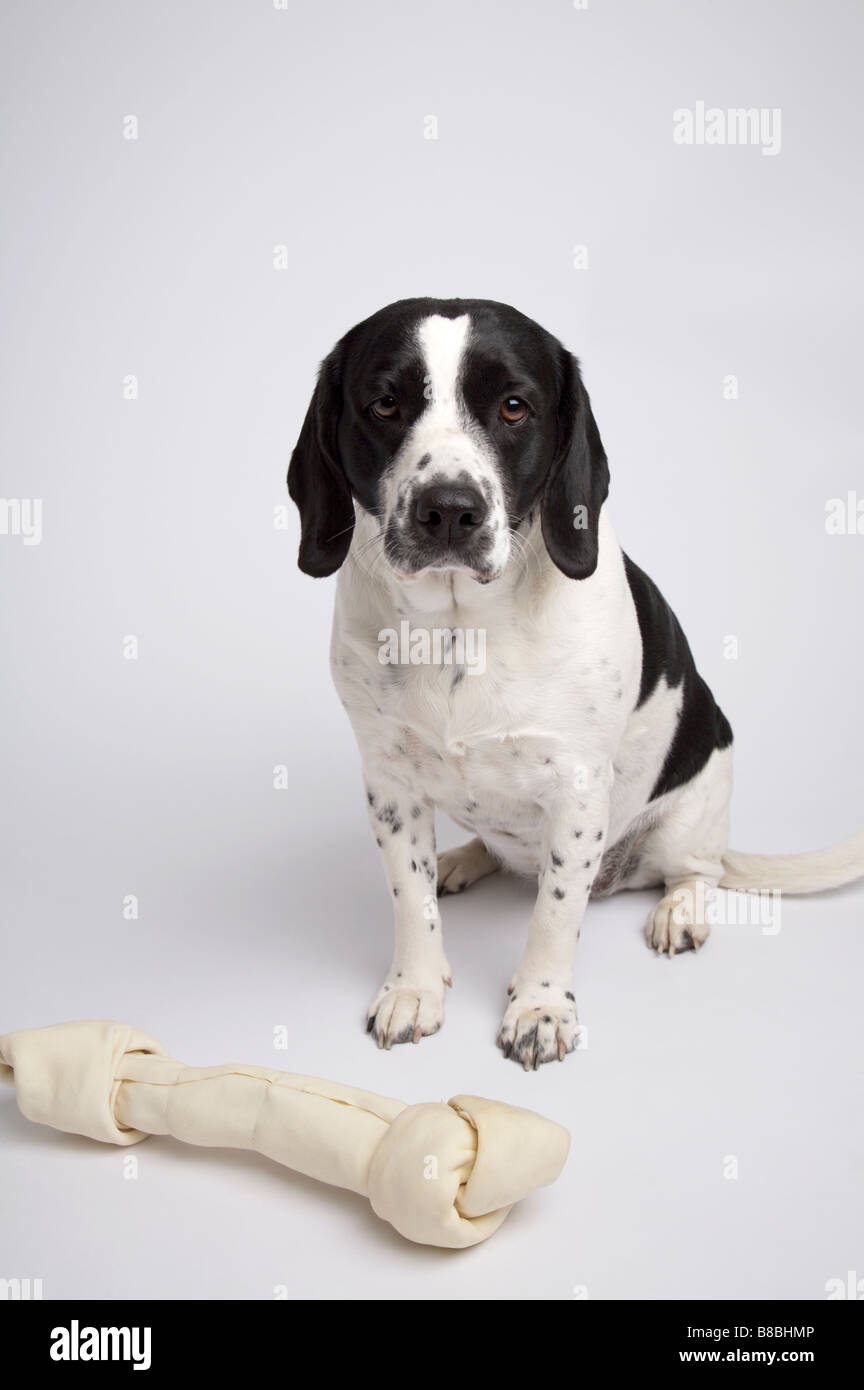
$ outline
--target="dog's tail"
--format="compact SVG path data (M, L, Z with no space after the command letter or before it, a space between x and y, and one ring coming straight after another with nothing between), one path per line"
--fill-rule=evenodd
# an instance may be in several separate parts
M761 855L729 851L722 857L725 871L720 883L720 887L740 890L777 889L792 894L804 894L838 887L864 877L864 828L838 844L819 850L789 855Z

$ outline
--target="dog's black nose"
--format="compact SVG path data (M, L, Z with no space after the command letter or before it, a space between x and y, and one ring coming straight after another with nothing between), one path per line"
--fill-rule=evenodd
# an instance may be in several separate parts
M488 508L481 494L472 486L439 484L430 486L422 490L417 497L415 507L415 521L420 532L430 539L437 541L443 546L457 548L465 543L486 519Z

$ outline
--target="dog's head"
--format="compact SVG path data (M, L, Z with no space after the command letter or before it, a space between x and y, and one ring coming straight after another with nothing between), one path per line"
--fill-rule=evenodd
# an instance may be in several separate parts
M576 361L553 336L511 307L487 301L415 299L389 305L351 330L325 360L288 470L288 488L301 514L300 568L312 576L330 575L343 563L351 542L357 505L377 521L387 562L396 580L409 581L432 572L461 570L482 584L503 574L513 549L512 535L528 516L538 512L546 547L557 568L573 579L587 578L596 568L598 517L608 489L608 464Z

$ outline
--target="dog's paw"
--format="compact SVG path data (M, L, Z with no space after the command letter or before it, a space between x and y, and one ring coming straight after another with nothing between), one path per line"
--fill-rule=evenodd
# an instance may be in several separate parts
M701 947L710 935L709 911L712 901L711 896L712 890L703 883L695 880L681 884L665 895L649 915L646 930L647 945L659 953L671 956Z
M439 896L458 894L466 889L479 879L496 871L499 867L498 863L489 853L486 847L478 837L460 847L442 852L438 855L437 878Z
M521 1064L525 1070L535 1070L543 1063L560 1060L577 1048L580 1032L574 996L571 992L546 981L527 986L517 983L511 987L510 1000L503 1016L496 1042L505 1056Z
M398 978L385 982L368 1012L366 1029L376 1038L379 1048L389 1049L395 1044L418 1043L422 1037L436 1033L444 1023L444 979L439 988L423 986L413 987Z

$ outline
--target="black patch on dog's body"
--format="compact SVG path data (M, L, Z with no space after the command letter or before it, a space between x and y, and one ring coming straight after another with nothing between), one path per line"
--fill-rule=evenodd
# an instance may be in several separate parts
M642 673L637 709L647 701L663 676L669 686L677 689L683 685L681 710L675 734L649 801L687 783L703 768L714 751L729 746L733 740L731 726L696 668L688 642L674 613L654 582L624 553L625 570L636 609L642 641Z

